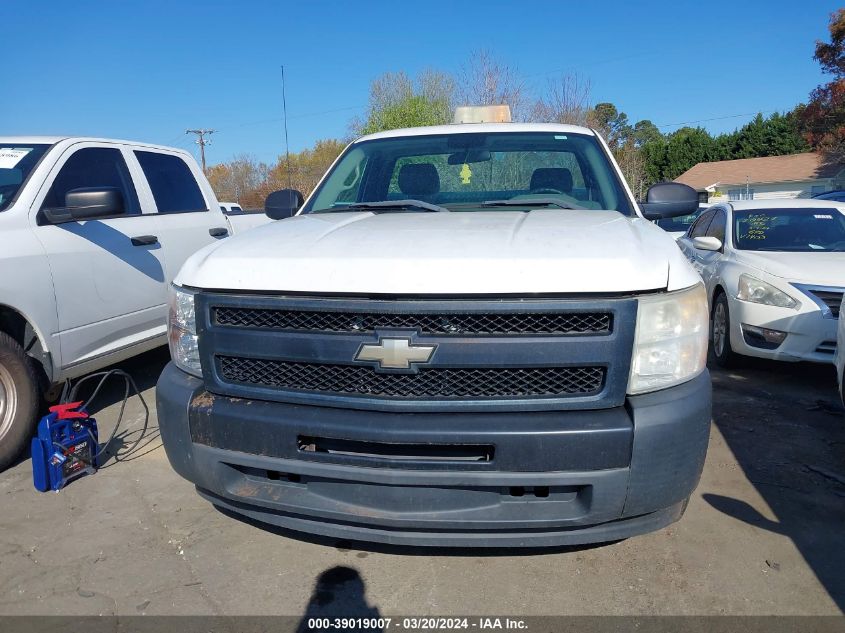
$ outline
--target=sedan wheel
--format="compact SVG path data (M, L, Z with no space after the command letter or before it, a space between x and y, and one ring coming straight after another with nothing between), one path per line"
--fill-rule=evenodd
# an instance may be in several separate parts
M737 361L737 354L733 352L730 341L730 313L727 298L724 293L720 293L715 300L712 317L712 347L714 356L717 364L722 367L731 367L736 365Z

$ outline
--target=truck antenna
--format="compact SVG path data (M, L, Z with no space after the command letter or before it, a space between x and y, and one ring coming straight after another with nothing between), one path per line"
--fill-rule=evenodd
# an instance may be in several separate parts
M289 147L286 104L285 81L284 64L281 68L282 93L284 130L285 138L286 162L286 168L288 179L288 188L292 189L291 169Z

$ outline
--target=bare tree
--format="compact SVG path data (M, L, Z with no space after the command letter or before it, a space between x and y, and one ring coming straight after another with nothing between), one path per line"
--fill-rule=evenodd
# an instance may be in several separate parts
M451 120L451 114L454 102L455 86L454 80L450 75L431 69L421 72L416 78L412 78L402 71L384 73L371 82L369 100L366 113L351 120L349 126L350 136L355 137L381 130L422 125L431 125L447 123Z
M461 68L457 75L458 81L457 99L460 105L506 104L510 107L513 120L518 121L526 120L528 113L525 82L516 70L501 61L484 49L473 53L469 63Z
M590 108L590 97L591 85L589 80L575 73L564 74L548 80L546 94L535 103L531 111L530 120L537 122L561 123L579 125L586 125Z

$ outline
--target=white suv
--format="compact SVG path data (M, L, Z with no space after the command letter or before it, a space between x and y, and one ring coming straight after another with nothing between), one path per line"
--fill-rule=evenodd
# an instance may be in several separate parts
M100 139L64 137L0 137L0 469L10 463L23 447L31 433L42 393L54 385L166 343L167 290L171 280L191 253L229 235L233 230L196 162L184 151L146 144Z
M482 123L398 130L361 138L344 151L305 203L297 192L285 189L268 197L268 216L298 215L204 249L186 263L174 283L170 325L171 363L157 386L159 426L170 463L214 504L265 522L334 537L417 545L496 546L560 545L616 539L657 529L679 519L700 476L709 438L711 387L706 369L707 307L702 282L669 235L645 218L690 214L698 205L694 190L673 182L654 186L642 206L635 201L604 141L591 130L574 126Z

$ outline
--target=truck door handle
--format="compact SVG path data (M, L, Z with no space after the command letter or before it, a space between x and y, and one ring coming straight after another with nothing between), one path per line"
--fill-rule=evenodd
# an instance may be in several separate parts
M141 246L152 245L158 243L158 238L154 235L143 235L139 236L131 237L131 242L133 246Z
M229 235L228 230L222 227L215 227L217 228L212 228L208 231L210 236L217 238L218 237L225 237Z

